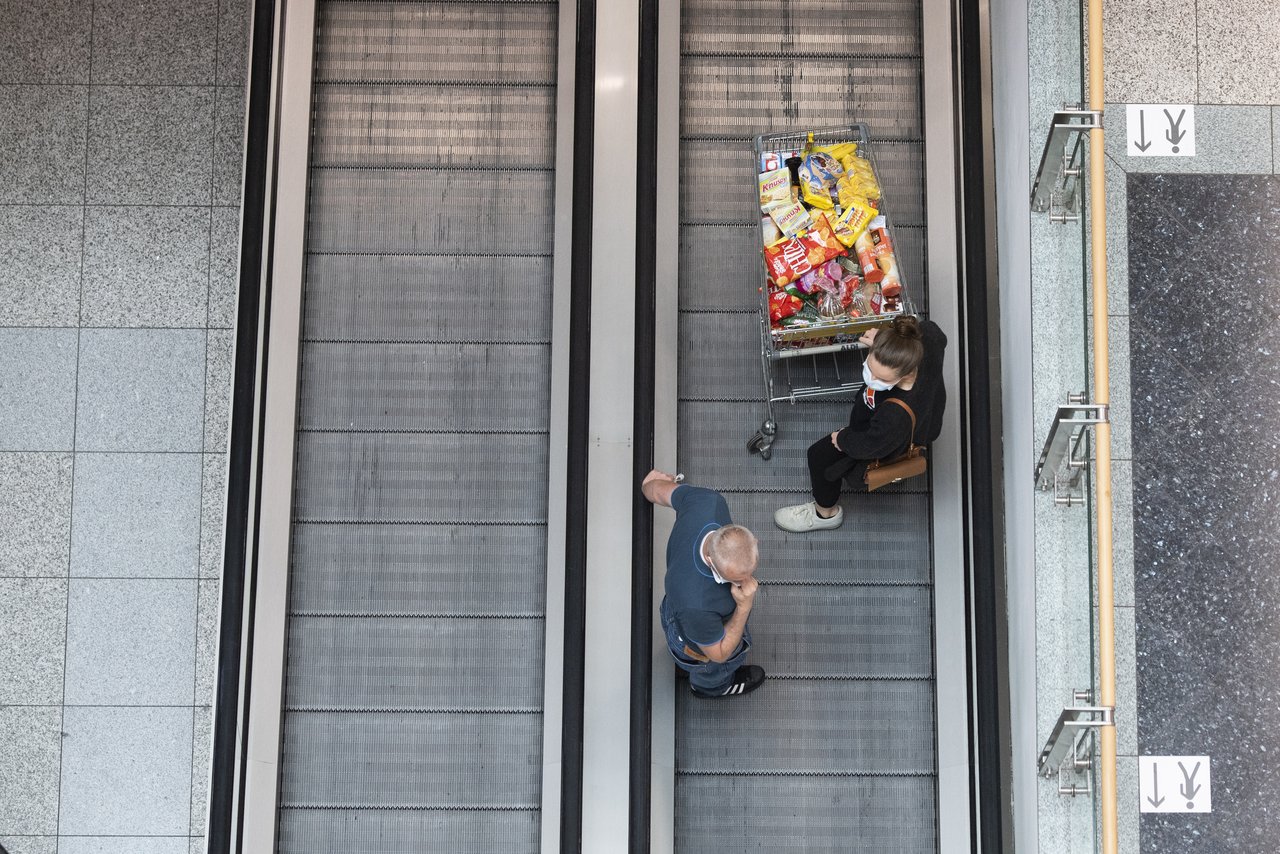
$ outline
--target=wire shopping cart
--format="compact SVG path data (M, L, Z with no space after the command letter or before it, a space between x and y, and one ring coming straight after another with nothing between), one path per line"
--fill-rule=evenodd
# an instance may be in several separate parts
M761 358L767 413L759 429L747 441L747 450L769 460L778 429L774 404L810 398L850 395L862 390L863 333L913 311L900 258L893 250L893 229L880 186L867 124L860 123L845 127L771 133L755 137L756 170L762 180L762 277L760 289ZM795 213L796 200L778 202L765 211L766 193L779 194L776 185L791 174L791 183L813 175L824 161L807 161L806 152L854 143L859 162L846 159L864 183L849 186L866 188L867 211L862 215L850 210L849 222L866 215L875 218L842 231L837 244L831 245L832 230L819 227L788 238L778 222L792 216L817 220L846 216L847 209L863 202L852 190L824 201L812 193L798 199L804 214ZM860 233L853 246L843 245L855 229ZM834 173L854 175L839 168Z

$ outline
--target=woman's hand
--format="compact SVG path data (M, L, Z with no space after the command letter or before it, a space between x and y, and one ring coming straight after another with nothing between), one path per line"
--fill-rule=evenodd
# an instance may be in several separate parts
M880 328L871 328L865 332L859 337L858 342L869 348L871 347Z
M840 447L838 443L838 435L839 431L835 431L830 434L830 438L832 443L836 450L841 451Z

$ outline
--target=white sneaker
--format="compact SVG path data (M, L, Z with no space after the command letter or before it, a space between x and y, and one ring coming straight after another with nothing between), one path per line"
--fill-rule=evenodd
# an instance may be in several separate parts
M787 531L797 533L803 533L815 530L839 528L843 521L843 509L837 505L835 514L829 518L823 518L817 514L815 501L782 508L776 511L774 517L775 524L780 528Z

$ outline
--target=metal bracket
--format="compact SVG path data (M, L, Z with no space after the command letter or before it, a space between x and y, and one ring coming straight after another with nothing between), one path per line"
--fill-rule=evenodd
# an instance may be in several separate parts
M1084 152L1083 138L1090 130L1103 128L1104 118L1102 111L1085 110L1076 105L1065 105L1064 109L1054 114L1032 190L1031 203L1033 211L1041 213L1047 212L1051 221L1062 224L1080 221L1082 208L1081 202Z
M1059 407L1035 469L1035 480L1038 489L1046 491L1052 488L1055 494L1055 504L1062 506L1075 506L1084 504L1083 492L1080 488L1081 475L1089 464L1088 427L1109 421L1109 406L1085 403L1085 394L1069 394L1070 403Z
M1092 766L1094 751L1094 734L1099 728L1114 726L1114 707L1093 705L1065 707L1038 758L1038 775L1050 780L1057 774L1059 795L1089 795L1092 791L1088 773ZM1075 696L1077 702L1085 692L1076 691Z

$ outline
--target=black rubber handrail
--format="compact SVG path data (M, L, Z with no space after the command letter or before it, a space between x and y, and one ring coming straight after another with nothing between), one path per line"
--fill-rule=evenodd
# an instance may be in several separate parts
M232 403L217 676L213 721L212 775L206 836L209 854L226 854L243 829L232 813L237 789L243 795L244 775L237 779L235 761L240 709L248 710L249 674L241 691L240 674L242 655L252 652L242 648L241 637L247 603L252 608L252 593L246 589L247 567L256 561L256 554L249 555L250 501L259 481L253 470L254 409L265 391L257 387L258 337L263 290L270 288L270 270L263 276L263 260L270 256L263 240L269 194L267 180L270 153L269 124L274 55L275 0L257 0L253 4L247 106L247 134L244 164L239 289L236 322L236 353L232 376Z

